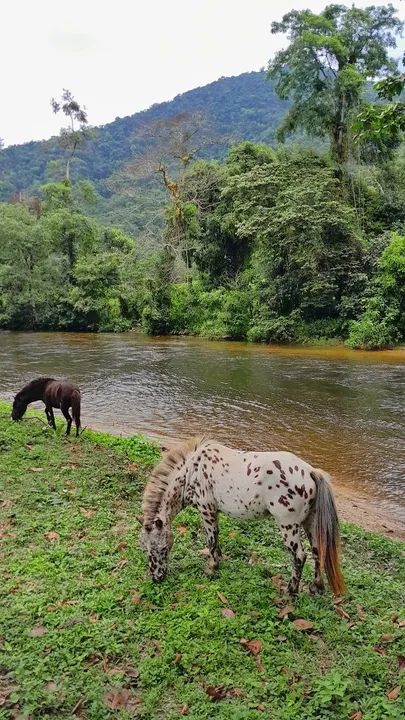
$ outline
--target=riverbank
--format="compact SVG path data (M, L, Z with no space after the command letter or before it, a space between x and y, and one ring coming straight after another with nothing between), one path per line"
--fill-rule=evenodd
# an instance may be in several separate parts
M204 542L196 512L188 508L174 521L175 539L167 581L158 586L151 585L137 540L142 490L160 450L140 437L122 438L86 430L79 439L66 440L61 422L55 435L33 413L19 425L9 422L9 407L0 402L0 503L2 543L0 597L1 628L0 651L0 718L31 718L101 720L138 717L149 720L187 718L303 720L355 718L390 720L401 715L405 706L400 671L404 658L399 654L404 621L400 606L405 580L402 544L342 523L343 569L348 589L343 601L335 604L331 595L311 596L306 588L313 572L309 561L304 571L302 592L294 601L283 597L280 587L289 576L290 564L279 533L270 521L242 524L221 516L222 565L217 576L209 581L204 574Z

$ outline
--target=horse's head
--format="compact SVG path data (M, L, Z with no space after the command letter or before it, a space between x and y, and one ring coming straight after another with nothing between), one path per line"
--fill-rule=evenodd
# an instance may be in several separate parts
M13 402L12 413L11 417L13 421L19 421L23 416L27 408L27 403L19 392L15 397Z
M158 582L162 580L166 577L168 568L168 559L169 553L173 544L173 536L170 524L165 523L158 515L151 524L144 522L140 535L140 543L148 557L149 570L154 582Z

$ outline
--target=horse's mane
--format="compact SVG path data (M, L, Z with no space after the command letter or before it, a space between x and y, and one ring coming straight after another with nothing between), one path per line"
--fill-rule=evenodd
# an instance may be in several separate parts
M54 381L54 378L50 377L41 376L32 380L23 387L16 395L19 396L28 391L35 390L38 386L42 386L49 382Z
M168 484L168 478L179 462L186 460L189 454L195 451L202 442L209 439L203 435L199 435L190 438L170 449L166 453L159 464L153 470L152 475L145 489L143 499L143 523L146 525L151 523L154 519L158 511L161 502L162 496L166 489Z

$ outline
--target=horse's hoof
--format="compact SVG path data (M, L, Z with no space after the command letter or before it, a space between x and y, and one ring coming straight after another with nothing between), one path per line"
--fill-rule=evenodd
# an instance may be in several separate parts
M315 582L311 582L309 586L309 590L311 594L320 594L324 593L324 585L325 584L314 581Z
M219 567L219 565L217 564L209 564L205 566L204 570L205 574L209 577L211 577L215 575Z

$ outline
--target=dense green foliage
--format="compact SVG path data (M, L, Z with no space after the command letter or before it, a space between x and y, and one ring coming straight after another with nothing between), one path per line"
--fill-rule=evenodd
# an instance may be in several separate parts
M401 544L345 524L343 528L343 567L347 588L346 597L337 606L328 591L323 597L310 595L306 586L314 573L309 560L304 570L302 592L293 600L283 595L282 587L289 575L290 563L280 533L270 519L245 524L220 516L220 533L223 557L218 575L209 579L204 575L204 539L196 511L188 507L174 522L175 539L167 580L154 586L147 574L146 561L137 541L141 496L151 465L158 457L157 448L138 437L123 440L85 431L79 440L65 441L61 422L55 435L31 410L20 424L10 423L10 406L0 402L0 474L2 550L0 561L1 687L0 719L25 718L108 720L113 717L174 720L185 716L193 720L259 720L270 717L276 720L339 720L361 716L364 720L396 720L404 714L402 638L404 567ZM308 630L301 630L295 620L307 621Z
M223 79L134 116L117 120L68 153L72 180L54 181L60 175L60 149L52 139L46 147L36 143L0 151L0 179L3 194L29 186L34 195L17 192L9 203L0 204L0 328L117 331L139 326L150 334L201 334L211 337L270 342L348 341L352 347L379 348L405 342L404 311L405 159L402 144L402 104L388 105L386 110L365 103L366 80L375 74L392 71L377 87L377 92L391 100L404 84L388 54L400 25L391 6L360 10L333 5L318 15L294 10L273 26L273 32L289 32L290 45L269 64L279 100L262 73L249 73L236 78ZM292 103L280 134L301 129L322 139L322 146L293 145L270 147L287 99ZM235 143L238 136L263 141Z
M39 214L20 203L0 205L0 327L26 329L122 330L141 325L148 333L202 334L208 336L272 342L304 342L348 337L353 346L376 348L404 341L404 243L405 193L398 184L405 171L400 156L379 172L352 177L352 196L342 192L329 159L313 151L297 149L275 151L266 146L246 143L232 148L224 162L200 160L185 170L181 188L181 230L177 247L170 244L147 255L139 252L135 241L118 229L104 228L79 210L80 203L91 200L91 188L52 183L42 187L43 200ZM172 220L169 211L167 222L169 239ZM385 182L385 193L380 193L381 182ZM184 278L186 256L189 270Z
M135 321L137 304L135 300L139 282L134 241L120 230L102 228L76 209L70 184L48 184L44 189L44 201L40 218L22 204L0 204L0 327L19 329L49 329L118 330L128 329Z

